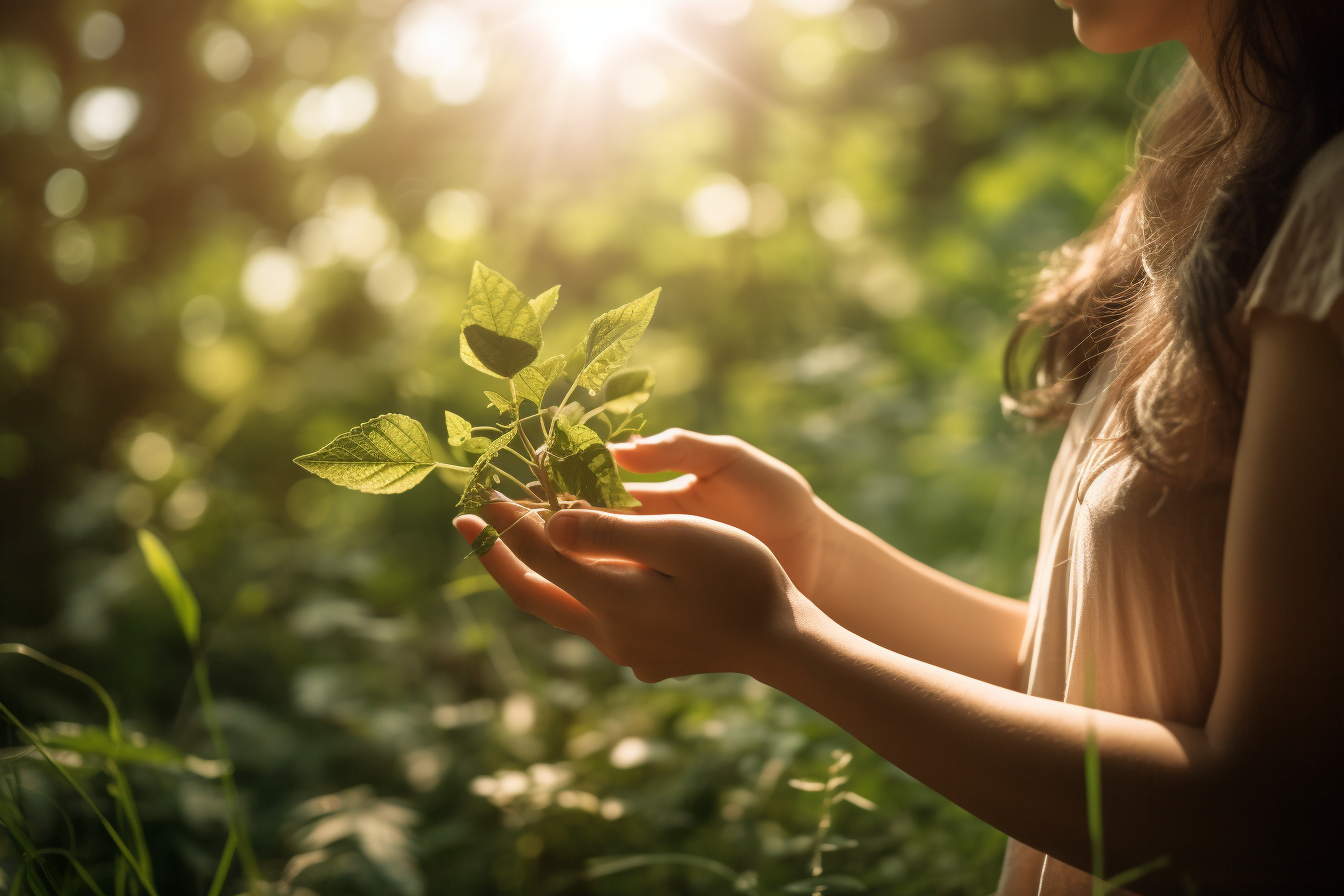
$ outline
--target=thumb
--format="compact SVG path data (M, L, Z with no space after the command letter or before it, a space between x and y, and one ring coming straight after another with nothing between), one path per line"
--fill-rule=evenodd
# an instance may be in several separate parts
M618 559L629 560L665 572L677 565L678 546L685 543L685 527L694 524L683 517L661 516L629 516L590 510L564 510L552 516L546 524L546 534L553 548L569 555L594 559Z

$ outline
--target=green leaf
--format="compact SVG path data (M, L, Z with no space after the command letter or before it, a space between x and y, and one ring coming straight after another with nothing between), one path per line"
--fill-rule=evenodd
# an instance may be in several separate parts
M517 435L517 424L507 429L487 446L477 459L472 468L458 505L466 513L475 513L483 505L493 499L492 493L493 473L490 467L493 461Z
M595 431L581 424L571 424L565 417L558 417L545 460L548 474L553 484L560 492L573 495L598 507L637 507L640 503L628 493L620 479L614 461L603 440Z
M571 424L578 424L584 412L583 406L578 402L572 402L557 410L555 416L562 419Z
M612 373L624 365L647 327L655 310L661 288L657 288L643 297L605 313L591 323L587 339L584 368L577 380L578 384L589 390L590 394L596 394Z
M648 400L655 383L655 378L653 369L646 367L624 369L610 376L606 384L606 397L603 408L615 414L629 414L638 406Z
M507 379L534 361L540 352L542 344L541 328L537 316L525 296L508 280L477 262L473 269L467 301L462 313L462 332L460 340L460 354L465 363L483 372Z
M496 409L501 415L510 416L516 416L516 408L513 402L507 397L499 393L488 390L484 393L490 405Z
M646 422L643 414L635 414L628 417L612 432L607 441L612 442L626 441L633 435L640 434Z
M359 491L376 494L392 494L405 491L415 486L435 467L427 434L420 422L403 415L388 413L353 428L316 452L298 457L294 461L303 468L336 484Z
M133 734L130 741L113 739L105 727L62 723L57 727L39 728L37 732L47 747L75 752L82 755L104 757L120 763L132 763L176 770L184 770L210 777L218 776L218 763L190 756L170 744Z
M472 454L480 454L489 448L492 439L482 436L477 436L469 439L463 443L461 447L466 451Z
M543 361L535 363L519 372L514 380L515 388L519 399L531 401L536 406L541 407L548 389L565 369L565 355L556 355Z
M564 376L571 381L575 380L582 372L586 362L587 352L587 338L578 343L564 355Z
M448 444L455 447L463 444L472 438L472 427L469 421L449 411L445 411Z
M188 644L195 648L199 638L200 609L196 597L182 576L170 553L158 538L146 529L140 529L137 534L140 547L148 568L167 597L173 608Z
M539 326L544 325L547 319L558 303L560 285L556 285L529 301L529 305L537 318Z
M491 525L486 525L485 527L472 542L471 547L472 552L479 557L484 555L489 552L501 535Z

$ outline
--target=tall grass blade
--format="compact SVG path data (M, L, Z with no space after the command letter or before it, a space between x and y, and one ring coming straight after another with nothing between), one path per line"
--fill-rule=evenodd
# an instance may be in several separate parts
M226 880L228 871L231 864L237 842L237 833L231 825L228 837L209 890L206 896L219 896Z
M199 638L200 611L198 602L163 543L148 530L140 529L137 534L141 550L150 571L171 603L183 632L190 646L196 647Z
M4 704L0 702L0 711L42 754L47 761L75 790L91 809L118 848L120 852L150 896L158 896L151 880L137 861L116 829L97 806L85 790L61 764L55 761L40 738L24 726Z
M1105 883L1103 893L1108 894L1144 877L1170 865L1171 861L1170 857L1163 856L1144 863L1109 879Z
M58 672L84 684L95 694L103 705L108 717L108 737L114 745L124 744L124 733L120 716L115 704L108 693L98 681L88 674L53 659L26 645L15 643L0 644L0 654L11 654L24 656L39 662ZM112 795L120 807L131 830L140 864L146 874L152 878L152 870L148 849L128 781L114 760L107 758L107 769L114 781Z
M96 896L106 896L89 873L83 864L76 859L70 850L56 847L40 849L40 854L51 854L64 856L75 871L89 889L93 891Z
M261 876L238 795L226 742L216 713L206 665L199 644L200 609L197 599L167 549L159 539L147 530L138 531L139 543L149 569L174 608L186 639L194 654L193 673L204 720L218 759L222 765L221 783L231 820L231 830L237 835L237 851L250 887L254 889Z

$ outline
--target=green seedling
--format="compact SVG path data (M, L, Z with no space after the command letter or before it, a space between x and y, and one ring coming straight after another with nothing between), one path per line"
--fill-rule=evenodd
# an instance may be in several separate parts
M467 475L458 508L472 514L489 502L510 501L543 518L578 503L617 509L639 506L624 486L606 444L641 432L645 419L634 410L648 399L655 381L652 369L624 367L654 313L660 289L599 316L590 325L586 339L567 352L541 360L544 324L559 300L559 285L530 300L503 276L478 263L474 267L462 319L459 355L468 366L507 382L507 390L484 392L489 406L499 414L495 425L477 425L446 410L447 443L477 457L470 467L434 461L427 432L418 421L400 414L384 414L346 432L319 450L294 459L301 467L338 485L373 494L397 494L415 486L437 467ZM471 547L478 556L489 551L501 534L488 525ZM605 388L602 401L590 409L571 399L581 386L593 397ZM570 384L559 404L547 405L546 396L552 385L563 380ZM520 492L513 498L497 490L506 480ZM524 471L520 477L507 469L509 464ZM536 410L526 415L526 403Z

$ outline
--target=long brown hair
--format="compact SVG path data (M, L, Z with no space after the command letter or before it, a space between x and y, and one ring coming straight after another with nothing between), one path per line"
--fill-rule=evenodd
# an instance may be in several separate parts
M1189 481L1226 465L1234 450L1244 400L1246 359L1229 326L1229 314L1280 223L1296 178L1311 155L1344 127L1344 0L1232 0L1221 25L1216 75L1207 80L1190 61L1141 124L1135 164L1095 227L1051 256L1010 339L1005 358L1005 409L1035 420L1066 419L1084 383L1108 350L1114 349L1116 372L1112 387L1123 427L1114 452L1131 454L1153 470ZM1024 357L1039 338L1034 357Z

